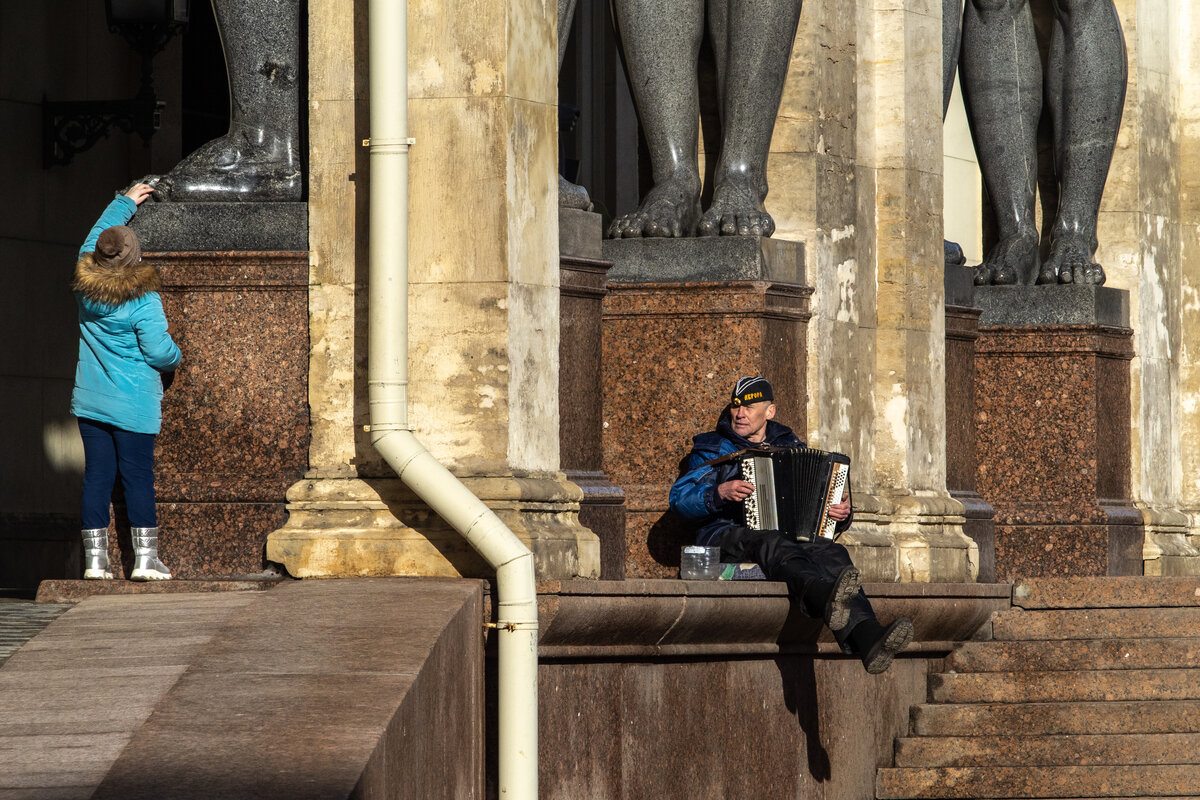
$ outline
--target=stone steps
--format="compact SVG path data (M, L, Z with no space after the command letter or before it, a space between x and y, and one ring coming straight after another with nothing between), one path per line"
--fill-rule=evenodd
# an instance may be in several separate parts
M932 675L929 679L929 695L932 702L961 703L994 703L1151 700L1200 700L1200 669L1139 669L1138 670L1044 671L997 673L964 673Z
M969 642L948 656L946 668L953 672L1008 672L1029 670L1046 671L1088 669L1144 669L1166 664L1179 668L1200 668L1200 638L1163 638L1137 639L1121 638L1105 640Z
M1200 732L1200 701L1161 701L1127 702L1102 701L1078 703L927 704L914 707L912 711L911 733L923 736L958 736L1003 734L1021 731L1024 735Z
M1200 632L1200 607L1193 608L1134 609L1079 609L1032 611L1017 609L1000 613L993 619L993 635L996 640L1070 640L1160 638L1178 637L1183 632Z
M910 735L896 741L895 766L877 771L878 800L1053 798L1200 798L1200 578L1068 578L1025 581L1014 586L1013 608L992 618L992 640L968 642L946 659L946 672L928 677L928 702L912 708Z
M1082 766L1122 764L1200 764L1200 733L1173 733L1169 734L1113 734L1029 735L1025 736L993 735L903 738L896 741L895 767L948 767L1021 765L1036 766Z
M879 770L876 791L878 800L904 800L914 798L1017 798L1144 797L1180 796L1180 792L1200 791L1200 764L1167 765L1073 766L1021 766L926 768L898 768Z

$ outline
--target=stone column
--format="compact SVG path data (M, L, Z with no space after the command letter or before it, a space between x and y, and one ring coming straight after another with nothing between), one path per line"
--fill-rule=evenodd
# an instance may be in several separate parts
M1187 518L1186 527L1174 536L1187 560L1171 559L1174 563L1161 566L1152 563L1151 543L1165 552L1163 537L1148 538L1146 574L1194 573L1199 570L1196 555L1200 553L1200 304L1195 301L1200 295L1200 42L1195 35L1196 14L1191 14L1193 29L1189 31L1164 19L1162 23L1168 26L1165 36L1177 58L1171 62L1170 83L1177 100L1177 113L1172 129L1180 132L1172 164L1179 189L1180 291L1180 334L1178 349L1174 351L1179 363L1177 412L1180 421L1179 434L1175 438L1180 448L1180 508Z
M410 157L410 417L416 436L534 550L539 578L595 577L599 571L597 538L577 521L581 491L559 472L558 409L558 267L555 8L541 2L486 2L463 14L435 0L418 0L409 5L409 133L417 140ZM366 435L366 156L359 143L368 134L365 27L356 24L357 5L349 0L310 0L309 68L311 179L311 405L314 428L308 477L289 490L289 522L269 538L267 555L298 575L414 574L421 575L484 575L486 568L465 542L405 489L375 453Z
M942 198L940 4L911 1L882 5L862 0L856 5L857 123L855 146L856 218L851 228L832 232L831 240L853 233L855 246L839 259L823 265L819 253L815 259L814 347L816 378L810 381L810 440L827 449L845 449L855 460L856 525L843 537L868 579L911 581L972 581L978 573L977 546L963 532L963 505L949 495L946 479L945 346L941 204Z
M859 0L850 14L845 5L805 5L772 144L767 204L777 223L777 235L806 243L807 284L814 289L809 337L807 440L811 445L851 455L857 523L843 538L869 581L972 581L978 570L976 545L963 533L963 506L949 494L946 481L945 362L942 223L942 116L940 3L911 0L886 4Z
M1183 11L1145 0L1115 0L1128 51L1129 77L1121 131L1106 185L1099 221L1100 247L1096 257L1108 273L1107 285L1129 291L1135 353L1131 362L1131 493L1145 521L1144 566L1147 575L1194 574L1200 571L1200 472L1194 432L1199 431L1195 409L1195 370L1188 339L1194 338L1197 315L1189 309L1189 261L1194 261L1196 227L1200 220L1190 204L1188 150L1195 147L1194 123L1199 117L1200 88L1195 84L1200 55Z

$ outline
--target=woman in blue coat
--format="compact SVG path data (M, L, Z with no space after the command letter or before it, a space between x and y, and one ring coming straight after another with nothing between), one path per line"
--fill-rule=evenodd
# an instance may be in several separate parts
M126 225L153 190L148 184L137 184L113 200L90 231L79 252L73 286L77 302L80 333L79 356L70 411L77 417L85 452L82 515L85 579L112 579L107 549L111 493L119 470L124 488L135 554L131 580L162 580L172 575L157 557L158 532L153 472L154 444L161 425L162 374L175 370L182 356L171 337L159 293L159 275L153 266L142 263L139 239Z

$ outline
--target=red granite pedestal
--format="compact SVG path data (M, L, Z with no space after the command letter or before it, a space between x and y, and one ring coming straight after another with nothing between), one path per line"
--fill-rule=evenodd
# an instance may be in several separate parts
M612 264L601 258L602 225L599 214L573 209L560 209L560 341L559 350L560 466L567 478L584 490L579 515L580 523L594 532L600 540L600 579L621 581L625 576L625 494L603 471L602 450L601 367L602 310L605 277Z
M285 522L285 492L306 470L310 429L307 399L308 343L308 260L306 252L155 253L143 256L159 268L163 285L162 297L172 333L184 356L172 385L164 393L162 430L156 446L156 483L162 560L182 579L223 578L263 571L265 536ZM110 530L110 552L118 579L132 564L127 523L118 498L115 524Z
M945 315L945 394L947 487L951 496L963 504L965 521L962 529L978 546L979 559L977 580L982 583L995 582L995 549L994 510L976 491L977 462L976 449L976 382L975 349L979 334L980 309L974 306L973 268L947 264L945 283L946 298Z
M988 325L986 311L976 348L978 493L995 508L996 574L1001 581L1021 576L1137 575L1142 573L1142 518L1130 497L1130 361L1133 354L1131 329L1114 325L1076 324Z
M768 375L775 390L778 417L798 431L805 430L808 303L812 290L804 285L765 280L668 283L609 283L604 306L603 355L604 470L626 494L625 553L627 578L677 577L681 547L694 539L668 513L668 494L694 435L713 429L734 382L743 375Z

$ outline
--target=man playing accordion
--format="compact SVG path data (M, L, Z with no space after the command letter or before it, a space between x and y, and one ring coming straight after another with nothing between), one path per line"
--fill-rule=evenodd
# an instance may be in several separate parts
M787 582L790 600L808 616L823 619L845 653L859 655L866 670L874 675L888 669L895 655L910 643L913 633L912 623L903 616L885 627L879 623L860 585L860 576L845 547L830 539L815 536L812 541L798 541L786 531L753 529L745 525L744 503L754 491L754 485L741 478L737 459L709 463L742 450L764 445L795 448L805 446L790 428L773 420L776 411L771 384L762 377L741 378L733 388L729 405L722 411L715 430L695 437L682 474L670 491L670 507L697 530L697 544L720 547L722 562L753 562L760 567L768 579ZM828 516L837 521L837 533L850 527L852 515L848 483L839 503L829 506Z

